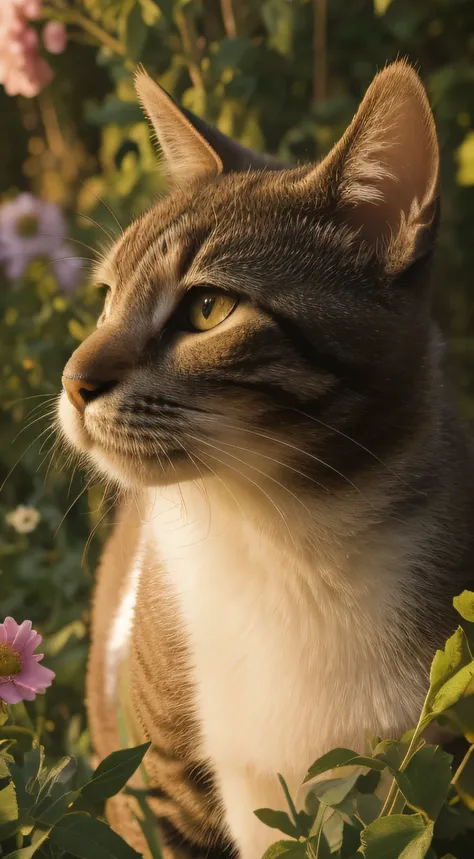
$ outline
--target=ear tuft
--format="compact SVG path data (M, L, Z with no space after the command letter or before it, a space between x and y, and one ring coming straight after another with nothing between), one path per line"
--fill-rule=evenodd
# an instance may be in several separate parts
M185 116L171 98L147 73L140 65L135 74L135 86L139 101L153 127L162 151L166 170L175 184L182 184L202 178L215 176L222 172L223 166L221 159L205 139Z
M439 155L434 121L424 88L416 72L405 62L396 62L386 68L375 77L346 133L312 175L324 187L328 198L367 242L373 243L386 254L390 251L393 264L405 263L421 253L425 245L421 240L436 220ZM305 180L311 182L312 173Z

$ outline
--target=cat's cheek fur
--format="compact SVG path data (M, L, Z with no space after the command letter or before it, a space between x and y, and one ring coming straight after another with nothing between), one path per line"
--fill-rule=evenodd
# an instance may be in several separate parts
M63 390L60 397L58 407L58 416L64 437L73 448L81 453L91 453L93 446L93 442L85 428L83 420L76 409L70 402L65 391Z

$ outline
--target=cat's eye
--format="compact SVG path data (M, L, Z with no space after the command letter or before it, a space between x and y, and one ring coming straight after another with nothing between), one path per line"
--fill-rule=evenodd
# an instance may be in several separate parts
M191 291L191 295L186 308L188 320L193 329L197 331L206 331L215 327L224 321L234 310L238 302L237 297L216 288L198 288Z

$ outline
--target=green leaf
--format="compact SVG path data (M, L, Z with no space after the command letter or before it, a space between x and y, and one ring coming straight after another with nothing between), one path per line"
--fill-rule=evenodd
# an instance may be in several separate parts
M63 817L74 802L80 795L80 791L61 791L58 796L54 797L48 794L42 797L42 799L34 805L30 811L30 815L36 822L50 826L54 825Z
M374 756L385 762L387 766L394 770L398 770L405 756L408 749L408 743L392 740L386 740L379 743L374 750Z
M0 781L6 780L10 780L10 773L9 768L7 762L3 756L0 756Z
M126 46L128 58L135 63L139 61L147 38L147 26L144 21L142 9L140 3L135 4L127 18L126 27Z
M466 590L452 600L455 610L460 614L462 618L474 624L474 592Z
M33 842L30 846L16 850L6 855L3 859L30 859L36 853L47 838L49 834L49 830L45 831L35 830L33 837Z
M263 823L269 827L276 829L285 834L295 838L298 838L298 831L296 827L285 812L266 808L262 808L254 811L255 816Z
M324 780L317 783L311 787L311 793L315 794L319 801L330 807L337 807L345 800L359 778L360 774L357 771L345 777Z
M0 791L0 825L14 821L18 819L19 813L15 789L12 781Z
M144 21L147 26L152 27L157 21L160 17L161 11L155 0L139 0L140 5L142 10L142 16Z
M278 859L278 857L283 857L283 859L306 859L306 843L304 842L281 840L270 846L265 852L262 859Z
M57 847L80 859L140 859L139 854L132 848L105 823L82 812L68 814L51 829L50 836L51 842Z
M361 832L361 851L365 859L424 859L432 841L433 833L433 824L426 824L421 814L409 815L396 814L386 817L378 818Z
M439 814L448 794L452 777L451 763L452 757L437 746L425 745L412 757L404 771L408 791L398 784L407 802L411 808L424 814L428 819L435 821Z
M366 826L374 821L380 814L383 804L382 800L379 797L369 793L357 793L356 802L357 812L359 817Z
M150 746L149 742L132 748L120 750L111 754L100 763L89 782L81 789L83 795L91 802L101 802L118 793L125 785L140 765Z
M306 775L303 784L325 772L342 767L348 766L367 767L371 769L382 771L386 766L385 762L374 758L362 756L351 750L343 748L337 748L327 753L317 760L309 769Z
M464 693L474 675L474 663L466 635L460 626L455 633L447 640L444 650L437 651L432 663L430 675L430 687L426 707L428 715L432 716L438 715L454 705Z

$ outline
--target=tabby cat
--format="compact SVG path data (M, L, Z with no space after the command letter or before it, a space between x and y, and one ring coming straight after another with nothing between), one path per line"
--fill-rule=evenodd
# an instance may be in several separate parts
M65 368L59 410L64 436L95 468L121 488L123 498L99 572L94 602L88 702L94 744L100 758L124 743L153 742L145 761L151 802L169 856L258 859L276 836L253 815L254 808L285 806L275 773L282 772L294 792L313 760L336 744L361 750L365 731L396 737L415 721L427 686L427 669L435 647L453 629L452 596L473 585L474 526L474 457L441 370L441 342L430 313L430 274L438 221L438 148L432 114L422 84L410 66L399 61L377 74L347 132L322 162L290 168L246 150L177 105L142 69L135 76L138 95L159 139L171 189L120 236L95 274L109 290L97 329L76 351ZM138 828L121 797L108 808L112 824L142 850Z

